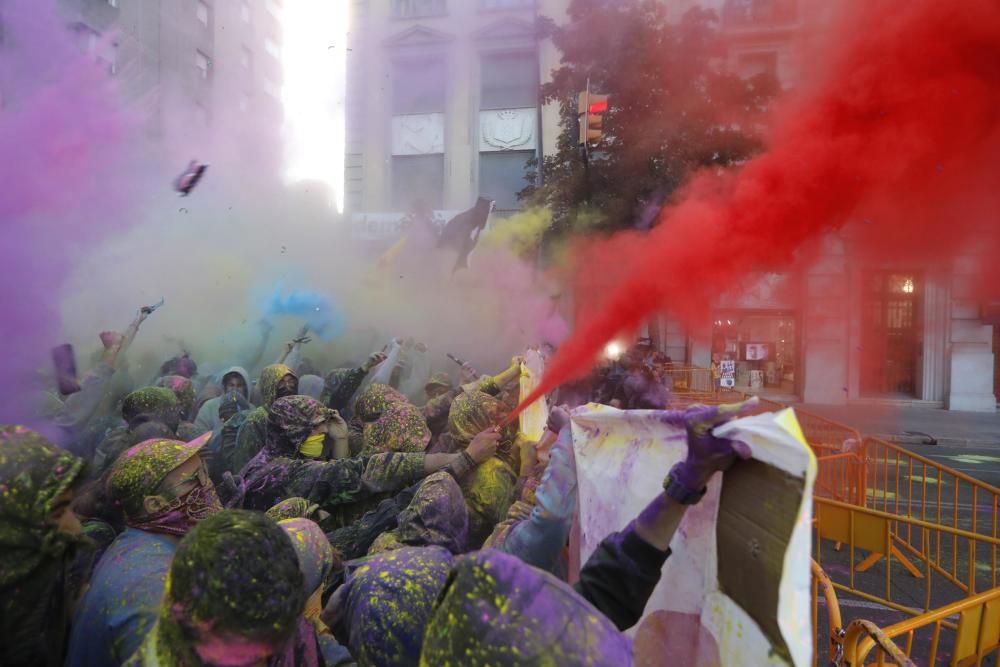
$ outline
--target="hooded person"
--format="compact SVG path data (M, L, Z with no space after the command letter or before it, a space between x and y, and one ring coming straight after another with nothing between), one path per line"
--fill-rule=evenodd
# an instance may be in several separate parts
M432 439L436 439L447 430L449 411L453 400L458 393L453 384L451 377L448 373L440 372L431 375L423 390L428 400L421 409L425 420L431 432Z
M459 664L470 667L504 664L588 665L614 667L626 667L632 664L632 643L602 612L567 584L548 573L530 566L513 556L495 551L485 550L459 557L455 561L423 638L420 665L440 665Z
M323 450L329 446L328 439L333 438L332 450L346 449L347 426L337 413L306 396L291 396L277 399L270 408L266 446L241 472L245 490L243 504L244 508L265 511L282 500L293 497L301 497L331 513L364 499L386 492L395 492L442 468L447 468L459 478L475 465L474 457L457 455L431 455L390 452L363 457L320 460Z
M207 435L189 443L165 439L147 440L129 449L116 462L108 479L109 494L122 509L127 527L102 556L75 616L67 666L119 665L135 652L156 621L168 570L180 540L199 522L221 511L222 507L199 453Z
M155 386L166 388L173 392L178 401L179 423L177 430L178 436L182 439L192 439L196 436L192 422L197 394L193 382L188 378L177 375L163 376L156 381Z
M425 452L431 439L431 433L419 409L408 403L394 403L386 408L376 421L363 425L363 439L364 447L361 454L371 454L381 452Z
M317 400L321 399L325 384L324 379L317 375L311 374L306 374L301 376L299 380L298 393L301 395L305 395Z
M312 667L323 664L315 630L303 616L307 595L298 555L285 531L263 513L226 509L195 526L181 541L170 567L156 623L134 655L124 664L132 666L285 665Z
M325 664L329 667L354 662L346 648L338 643L321 619L323 593L332 574L343 569L343 564L320 527L314 522L305 518L292 518L278 521L278 525L284 530L295 550L303 577L304 590L307 598L303 615L315 629L316 635Z
M469 514L469 547L479 548L494 529L506 516L511 505L515 499L519 465L519 456L513 443L516 436L516 426L512 425L503 430L496 455L479 467L461 483ZM476 433L492 428L501 423L508 413L506 406L494 397L479 391L464 392L454 400L449 413L449 433L455 446L461 450L466 448Z
M259 406L244 415L234 424L227 422L223 430L224 439L232 441L232 455L230 472L236 474L265 447L269 411L276 399L298 394L298 378L289 366L281 364L273 364L263 369L258 387L261 393L261 401ZM231 449L227 443L226 448Z
M418 664L422 648L424 631L434 611L435 604L450 573L453 557L447 549L440 547L406 547L373 556L351 573L330 599L322 616L341 643L345 644L360 665L414 666Z
M468 535L468 514L459 484L452 476L444 472L439 472L426 478L419 486L413 498L398 517L398 527L377 537L369 550L370 555L407 546L441 546L456 554L464 551Z
M145 387L127 394L122 403L122 417L126 424L111 432L97 448L93 461L94 472L99 474L109 469L121 453L138 442L135 435L136 429L149 422L156 422L163 425L175 435L180 423L179 406L175 393L163 387Z
M0 426L0 590L0 664L11 667L34 666L53 667L62 665L70 613L76 592L67 587L66 570L78 546L84 543L81 526L70 508L75 486L80 479L84 461L56 446L34 431L18 426Z
M204 402L198 411L194 424L195 428L201 432L213 431L226 421L220 417L219 408L223 396L231 392L235 392L243 396L249 403L250 383L250 376L244 368L237 366L232 366L221 373L222 396L211 398Z

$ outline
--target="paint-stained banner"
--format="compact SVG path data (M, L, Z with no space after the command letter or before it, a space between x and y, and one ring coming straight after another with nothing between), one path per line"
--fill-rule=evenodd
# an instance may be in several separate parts
M671 656L670 664L704 667L719 665L811 665L814 635L810 623L810 546L811 496L817 462L803 439L792 409L735 420L716 429L716 434L744 441L750 446L753 458L712 479L705 497L688 511L671 545L672 553L640 623L634 628L636 665L663 665L664 656ZM573 411L572 427L579 482L580 562L584 562L607 534L622 528L660 492L668 469L686 453L685 431L662 422L657 411L622 411L592 404Z

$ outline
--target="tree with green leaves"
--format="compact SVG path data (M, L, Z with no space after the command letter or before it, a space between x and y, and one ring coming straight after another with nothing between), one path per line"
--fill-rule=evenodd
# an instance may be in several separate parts
M553 217L550 239L583 232L608 232L635 227L639 212L652 198L669 200L696 169L714 167L722 169L746 160L762 147L758 120L779 88L773 75L762 74L745 80L726 69L725 49L714 11L694 7L677 22L670 23L664 3L653 0L571 0L566 24L558 25L546 18L540 24L562 54L561 64L541 91L543 102L560 104L563 129L557 141L557 154L545 157L541 165L543 185L526 187L519 195L528 206L549 208ZM586 88L588 79L592 91L611 96L602 140L590 150L589 169L585 169L579 146L577 95ZM527 176L534 184L537 173Z

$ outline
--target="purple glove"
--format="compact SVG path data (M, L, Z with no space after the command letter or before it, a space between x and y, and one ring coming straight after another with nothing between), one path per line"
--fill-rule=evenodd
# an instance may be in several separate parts
M725 471L738 459L747 459L751 456L750 448L746 443L715 437L712 432L715 427L745 413L757 405L758 400L755 396L748 400L740 403L707 406L701 405L692 406L681 414L688 436L688 454L684 461L674 466L670 473L673 480L691 491L697 491L704 488L709 478L717 471Z

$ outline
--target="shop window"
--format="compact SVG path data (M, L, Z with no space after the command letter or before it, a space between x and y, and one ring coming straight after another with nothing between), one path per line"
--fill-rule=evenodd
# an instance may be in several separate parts
M735 361L735 389L760 394L793 395L797 393L797 376L799 365L796 317L788 312L730 311L718 313L713 324L712 360L717 363L723 360Z

